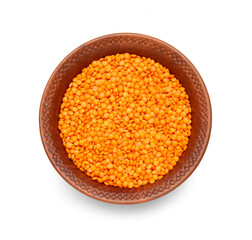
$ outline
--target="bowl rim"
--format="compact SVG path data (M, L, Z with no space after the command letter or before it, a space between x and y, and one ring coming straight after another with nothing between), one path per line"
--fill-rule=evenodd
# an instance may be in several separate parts
M47 156L54 168L63 179L73 187L80 192L88 196L97 200L109 203L118 204L136 204L145 202L153 200L163 196L167 194L172 191L178 187L188 179L198 166L202 159L206 151L209 141L211 133L212 127L212 108L210 98L205 84L201 76L196 68L188 58L178 50L174 47L166 42L154 37L142 34L136 33L123 32L121 33L114 33L101 36L88 41L76 48L67 55L57 66L51 75L44 89L43 94L41 98L39 112L39 125L41 140ZM190 169L187 175L177 182L174 186L167 190L165 190L160 193L150 197L146 197L146 199L136 200L132 201L126 200L128 201L115 201L111 199L101 198L91 193L85 192L80 189L57 168L51 157L48 149L47 149L44 137L44 133L42 131L43 120L42 117L43 104L45 100L46 95L53 80L61 66L70 58L81 49L85 46L97 42L95 41L103 40L107 38L116 37L120 37L123 36L128 36L148 39L165 45L181 57L185 58L184 59L191 69L193 69L201 86L203 89L205 96L209 113L208 118L208 130L207 132L204 146L197 161Z

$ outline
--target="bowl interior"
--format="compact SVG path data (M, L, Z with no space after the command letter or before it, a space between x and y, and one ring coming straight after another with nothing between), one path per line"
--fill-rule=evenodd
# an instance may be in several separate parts
M61 62L52 75L47 85L41 102L40 117L40 127L42 140L48 156L53 165L63 178L78 190L90 196L100 200L116 203L135 203L142 202L156 198L169 192L179 185L192 173L199 163L203 155L207 145L210 133L211 125L211 109L208 94L204 84L199 74L193 65L181 53L171 46L159 40L146 36L134 34L115 34L98 38L82 45L71 53ZM62 99L65 92L73 78L78 74L93 61L105 56L120 53L125 53L127 52L151 58L168 68L182 84L185 88L190 99L192 111L192 131L187 149L183 154L178 163L163 179L157 181L153 184L148 184L135 189L123 189L105 185L93 180L77 168L68 157L59 134L58 126L59 112Z

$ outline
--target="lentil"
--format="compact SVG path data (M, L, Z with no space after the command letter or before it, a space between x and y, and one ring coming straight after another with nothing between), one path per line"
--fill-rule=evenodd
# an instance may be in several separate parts
M109 185L128 188L139 187L148 183L152 183L161 178L174 168L187 146L191 132L191 110L189 98L179 81L162 65L149 58L141 57L134 54L125 53L113 55L94 61L72 80L63 98L59 116L58 126L62 140L69 157L80 170L84 172L94 180Z

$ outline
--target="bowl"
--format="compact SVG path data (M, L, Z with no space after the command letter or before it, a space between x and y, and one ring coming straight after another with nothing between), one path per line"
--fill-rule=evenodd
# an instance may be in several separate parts
M76 189L90 197L106 202L120 204L129 204L140 203L152 200L162 196L172 191L185 181L194 171L200 162L204 154L208 144L211 130L211 106L209 96L205 85L200 75L194 66L185 56L172 46L158 39L145 35L130 33L119 33L104 36L94 39L80 46L66 56L53 72L45 88L41 101L39 119L40 132L45 151L53 166L63 179ZM182 155L177 165L166 176L152 184L149 183L138 188L131 189L108 186L93 180L84 173L79 170L68 157L62 142L58 128L59 112L62 99L65 92L73 78L93 61L105 56L125 52L147 57L151 58L168 68L182 84L185 88L190 100L192 112L192 128L187 150Z

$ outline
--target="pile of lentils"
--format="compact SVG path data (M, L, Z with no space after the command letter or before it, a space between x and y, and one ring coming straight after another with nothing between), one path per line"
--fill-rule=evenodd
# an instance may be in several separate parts
M62 140L69 157L79 169L98 182L114 186L128 188L139 187L148 183L153 183L165 175L174 168L182 154L186 150L191 132L191 109L189 99L184 87L180 83L165 67L151 59L133 54L126 53L113 55L94 61L72 80L64 95L59 116L58 126Z

